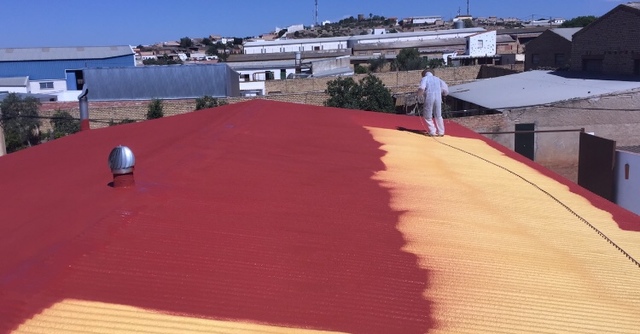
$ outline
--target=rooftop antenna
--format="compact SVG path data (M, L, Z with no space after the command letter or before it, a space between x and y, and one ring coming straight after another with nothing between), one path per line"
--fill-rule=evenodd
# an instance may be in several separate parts
M315 25L318 26L318 0L315 0Z

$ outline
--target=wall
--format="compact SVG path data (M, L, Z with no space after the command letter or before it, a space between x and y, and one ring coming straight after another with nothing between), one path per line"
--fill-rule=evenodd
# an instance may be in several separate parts
M616 187L615 196L617 204L639 215L640 215L640 154L621 151L616 151L615 183ZM625 172L626 166L628 166L628 176Z
M584 128L586 132L591 132L598 136L616 141L618 146L631 146L640 145L640 97L640 90L588 99L568 101L556 104L508 110L502 114L456 118L452 120L477 132L498 132L515 131L515 124L534 123L536 130L571 130ZM535 161L575 181L577 170L573 170L578 165L579 137L579 132L553 132L535 134ZM514 150L514 134L509 134L485 135L510 149Z
M479 34L468 37L469 41L469 47L468 54L473 57L492 56L496 55L496 31L491 31Z

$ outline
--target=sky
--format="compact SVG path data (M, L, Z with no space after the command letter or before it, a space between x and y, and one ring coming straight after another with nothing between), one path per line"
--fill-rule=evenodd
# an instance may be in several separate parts
M49 47L81 46L146 45L170 41L177 41L184 37L199 38L215 35L226 37L243 37L256 36L295 24L313 25L315 21L316 0L281 0L277 1L257 0L72 0L0 0L3 15L0 21L0 48ZM467 0L317 0L318 21L336 21L361 14L368 18L370 14L401 19L413 16L441 16L448 19L467 12ZM522 19L558 17L567 19L586 15L601 16L618 5L628 1L618 0L470 0L470 15L479 16L515 17Z

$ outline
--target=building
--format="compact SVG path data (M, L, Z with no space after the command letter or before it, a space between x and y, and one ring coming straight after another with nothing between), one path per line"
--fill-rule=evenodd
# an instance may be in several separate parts
M83 88L84 82L81 71L86 68L136 67L135 53L131 46L105 46L103 47L53 47L31 48L8 48L0 49L0 78L21 77L28 77L29 81L27 90L31 93L56 94L63 94L67 91L79 92Z
M640 2L632 2L619 5L578 32L573 37L572 62L571 69L575 71L582 71L618 75L640 75L640 41L637 29L640 24Z
M551 28L542 33L540 36L528 43L525 53L525 70L550 69L569 69L571 63L572 41L572 36L582 28Z
M472 82L450 87L449 100L454 111L467 111L485 115L460 118L456 120L478 132L487 132L490 138L542 164L560 172L575 180L575 168L578 164L579 142L578 132L582 129L597 136L613 140L620 146L629 146L640 145L640 115L637 111L640 107L640 82L608 77L590 77L567 71L558 72L546 71L529 71L525 72ZM546 131L545 133L530 133L518 137L513 134L513 130Z
M88 90L87 98L92 101L148 100L157 99L176 99L199 98L205 96L218 97L231 97L240 95L239 80L239 74L224 64L205 64L201 65L175 65L113 68L100 68L86 69L81 72L86 82L84 89Z
M244 45L244 54L303 52L308 51L325 52L330 51L340 51L346 49L353 49L360 45L373 44L379 44L405 42L418 42L436 39L464 38L472 34L485 31L483 28L468 28L464 29L453 29L430 31L400 33L373 35L345 36L339 37L314 38L272 41L262 41L246 42Z
M496 31L487 31L474 34L466 37L466 45L464 54L451 56L449 60L454 66L459 65L493 64L498 57L496 56L497 46Z
M537 329L549 332L635 333L639 327L640 231L637 216L579 187L462 126L450 122L445 138L427 138L418 117L257 100L177 116L83 132L0 158L0 202L4 204L0 228L0 332L245 333L458 333L530 332ZM124 144L134 153L132 172L112 170L107 163L111 150Z

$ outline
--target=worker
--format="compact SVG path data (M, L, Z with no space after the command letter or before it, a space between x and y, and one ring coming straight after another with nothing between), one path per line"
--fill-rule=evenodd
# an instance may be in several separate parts
M444 136L445 130L442 114L442 96L446 96L449 93L447 84L441 79L429 71L423 71L423 74L418 91L418 96L424 96L425 102L423 116L425 118L428 128L428 136ZM434 122L434 116L435 118L435 125Z

